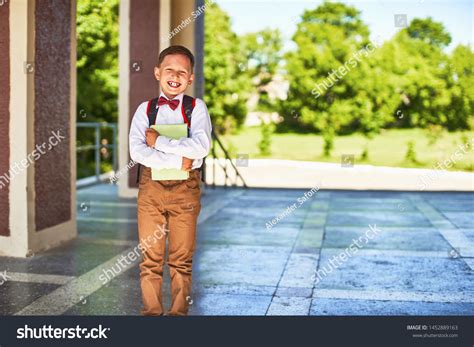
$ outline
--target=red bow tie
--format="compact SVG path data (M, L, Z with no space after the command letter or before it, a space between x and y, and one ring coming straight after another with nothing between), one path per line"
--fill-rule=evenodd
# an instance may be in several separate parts
M178 106L180 102L178 99L176 99L170 100L162 96L161 96L158 101L158 106L169 105L169 107L173 110L175 110Z

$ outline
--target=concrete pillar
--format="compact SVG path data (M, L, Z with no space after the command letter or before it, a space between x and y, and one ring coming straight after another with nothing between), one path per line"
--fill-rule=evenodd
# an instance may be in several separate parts
M206 4L205 0L196 0L196 7L197 11L201 11L199 16L195 19L194 38L194 52L196 60L195 72L194 89L194 95L199 98L204 99L204 37L205 39L204 33L205 27L204 23L205 13L205 8Z
M193 12L197 10L195 0L122 0L120 6L120 18L119 87L119 174L117 175L119 187L119 197L137 197L137 187L136 180L137 170L136 166L128 170L130 163L128 144L129 127L134 113L139 104L158 95L160 87L153 74L153 70L156 65L159 52L171 44L183 44L195 52L195 27L197 22L193 18ZM179 28L182 21L188 18L192 19L176 34L172 34L174 29ZM191 88L186 92L191 95L195 95L195 90ZM202 59L196 69L202 69Z
M203 68L204 27L205 4L205 0L174 0L171 10L171 31L178 29L178 33L171 38L171 44L176 45L183 45L192 51L196 58L195 71L196 79L192 86L187 89L187 94L197 97L202 98L204 93L203 88L204 83Z
M76 101L76 39L75 22L76 0L16 0L4 2L0 9L0 145L2 149L0 153L0 255L23 257L55 246L76 236L75 181L76 177L75 135Z
M128 146L128 138L131 121L135 111L141 102L155 97L159 92L159 86L154 77L154 69L160 48L160 33L163 13L167 12L160 0L122 0L120 4L120 11L119 80L119 173L118 177L119 195L123 197L135 197L137 193L136 184L137 166L126 169L130 164L130 158Z

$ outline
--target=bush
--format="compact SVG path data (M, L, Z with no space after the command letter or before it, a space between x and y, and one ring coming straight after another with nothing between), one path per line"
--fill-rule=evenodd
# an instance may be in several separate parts
M262 155L270 155L271 153L271 135L273 134L274 130L275 127L273 123L262 123L261 130L261 139L258 146L259 146L261 156Z
M411 163L417 164L418 162L416 156L415 148L414 143L413 141L409 141L407 144L407 151L405 157L406 160Z
M368 145L365 146L360 158L361 161L367 161L369 160L369 156Z
M433 145L442 137L444 129L443 128L441 125L436 125L432 124L427 127L427 131L428 143L429 145Z

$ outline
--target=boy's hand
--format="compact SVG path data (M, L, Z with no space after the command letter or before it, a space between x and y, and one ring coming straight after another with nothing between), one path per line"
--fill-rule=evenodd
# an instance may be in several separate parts
M147 128L146 131L146 142L149 147L154 147L155 144L157 139L160 134L155 130L151 128Z
M190 171L192 168L193 160L185 157L183 157L182 162L182 166L181 170L188 171Z

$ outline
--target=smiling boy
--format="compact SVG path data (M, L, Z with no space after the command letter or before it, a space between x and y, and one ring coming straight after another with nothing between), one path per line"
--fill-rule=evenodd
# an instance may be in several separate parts
M171 46L161 52L154 70L155 78L159 81L161 92L159 97L141 104L136 111L132 120L129 138L130 154L132 159L142 165L139 181L139 190L137 207L140 247L143 253L140 269L140 278L143 306L142 315L165 315L162 303L162 289L166 242L168 237L168 253L167 262L171 277L171 306L166 315L187 315L191 300L192 272L192 260L195 247L197 219L201 208L200 199L200 169L203 163L203 158L209 153L211 142L211 123L207 108L203 100L184 95L185 90L194 80L194 55L184 46ZM155 124L188 124L188 138L172 139L161 135L148 126ZM189 178L185 180L172 180L156 181L151 179L151 168L157 169L174 168L189 171ZM167 237L155 237L159 229L166 229ZM155 242L147 246L143 240L153 237Z

